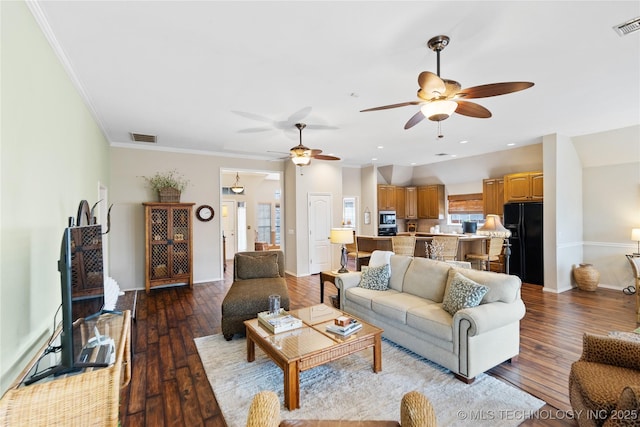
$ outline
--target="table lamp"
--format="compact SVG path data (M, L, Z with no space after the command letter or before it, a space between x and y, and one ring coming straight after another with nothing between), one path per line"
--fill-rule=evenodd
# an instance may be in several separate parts
M636 253L633 254L638 255L640 255L640 228L633 228L631 234L631 240L636 241L637 241L638 245L638 248Z
M347 261L347 255L346 244L354 243L353 234L353 229L349 228L332 228L330 232L330 242L337 244L342 244L341 253L341 267L338 271L338 273L347 273L348 271L346 267Z
M479 235L484 235L492 237L499 237L505 239L505 270L506 274L509 274L509 258L511 254L510 245L508 238L511 236L511 232L502 225L500 218L500 216L493 214L488 214L486 218L484 225L475 232Z

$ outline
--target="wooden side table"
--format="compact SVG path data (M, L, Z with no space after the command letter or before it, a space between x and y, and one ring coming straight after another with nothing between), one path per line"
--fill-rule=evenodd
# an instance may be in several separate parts
M325 271L320 273L320 303L324 303L324 286L325 282L329 282L333 284L336 288L338 293L338 303L336 308L341 308L339 307L340 295L340 289L336 286L335 281L336 277L337 277L341 274L336 271Z

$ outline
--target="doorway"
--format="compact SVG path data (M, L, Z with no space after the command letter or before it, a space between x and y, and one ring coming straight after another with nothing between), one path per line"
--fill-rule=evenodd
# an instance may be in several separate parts
M270 237L267 241L271 247L281 241L280 234L284 227L279 209L282 195L282 172L276 171L221 169L220 174L221 198L221 208L223 212L223 216L221 227L226 237L226 260L232 260L235 253L245 251L254 251L257 239L262 238L259 232ZM277 208L272 216L271 229L261 221L260 208L264 203L268 203ZM237 183L242 187L241 191L230 189ZM226 210L227 217L224 216Z

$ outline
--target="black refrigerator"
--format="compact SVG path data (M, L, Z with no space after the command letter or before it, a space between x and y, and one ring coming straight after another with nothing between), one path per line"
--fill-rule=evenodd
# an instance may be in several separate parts
M543 202L528 202L526 203L505 203L504 208L504 226L512 232L509 240L511 247L511 255L509 261L509 273L520 277L523 282L534 284L543 285L544 277L543 244Z

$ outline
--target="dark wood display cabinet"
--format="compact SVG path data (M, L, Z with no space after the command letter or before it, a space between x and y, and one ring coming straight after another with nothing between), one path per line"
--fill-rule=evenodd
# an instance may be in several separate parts
M143 203L145 210L145 243L146 247L145 268L145 284L147 293L154 287L180 283L188 284L191 289L193 287L192 238L192 208L195 203Z

